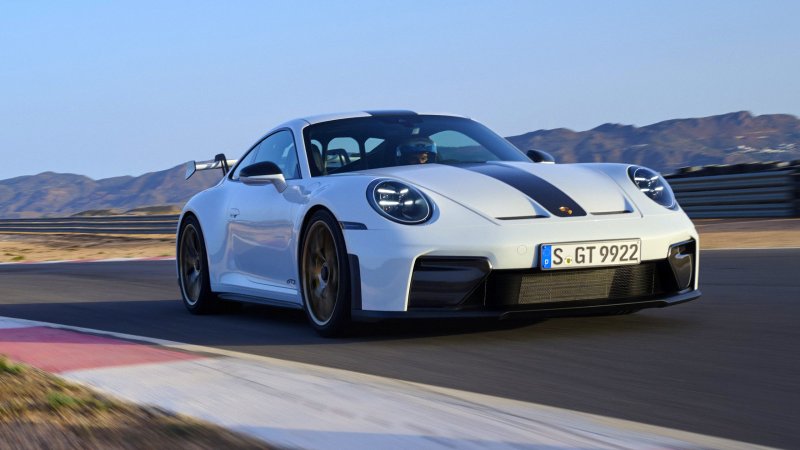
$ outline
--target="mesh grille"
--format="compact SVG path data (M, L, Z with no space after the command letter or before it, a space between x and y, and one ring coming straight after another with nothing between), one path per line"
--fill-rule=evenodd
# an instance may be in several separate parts
M533 304L553 302L601 299L622 299L649 296L655 294L655 287L656 267L652 262L629 266L531 273L523 275L521 280L518 300L518 304Z

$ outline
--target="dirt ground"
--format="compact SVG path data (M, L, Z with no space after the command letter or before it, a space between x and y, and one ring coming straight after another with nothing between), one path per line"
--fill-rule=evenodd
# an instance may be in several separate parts
M0 234L0 262L32 262L41 261L152 257L173 257L175 253L175 238L171 235L156 235L152 236L132 235L119 236L114 235L46 234ZM786 219L706 219L694 221L699 232L702 249L727 248L767 248L800 247L800 218Z

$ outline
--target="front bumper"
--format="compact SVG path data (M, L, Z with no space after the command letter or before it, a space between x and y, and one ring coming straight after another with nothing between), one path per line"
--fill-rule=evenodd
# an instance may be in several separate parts
M670 247L676 243L699 238L690 220L681 212L650 217L642 217L632 214L606 217L522 220L512 223L498 225L476 226L453 223L447 216L420 226L399 226L382 229L354 230L344 229L347 252L357 256L359 268L353 272L359 277L351 285L360 292L353 302L356 310L396 312L413 312L412 282L418 262L428 258L481 258L488 262L492 273L539 270L539 247L544 243L609 240L641 238L641 261L646 262L663 260L669 256ZM455 280L440 280L450 291ZM699 289L695 281L694 289Z
M354 302L353 318L363 320L374 320L398 317L432 318L437 317L496 317L531 316L546 317L626 311L673 305L698 298L701 292L697 289L698 249L695 239L671 244L666 259L646 261L633 265L547 271L538 269L492 270L489 259L477 257L420 257L413 267L406 311L363 311L360 301ZM358 259L351 256L351 273L359 273Z

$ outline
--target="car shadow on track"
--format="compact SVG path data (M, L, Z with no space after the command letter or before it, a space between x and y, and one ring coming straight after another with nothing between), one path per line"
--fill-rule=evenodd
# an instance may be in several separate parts
M345 341L366 341L388 339L400 339L478 333L496 330L506 330L529 325L537 321L514 322L490 320L398 320L374 323L354 323L351 332L339 339L328 339L318 336L309 325L304 312L259 305L245 305L220 314L206 315L193 315L186 311L179 299L164 300L110 301L85 301L31 302L11 304L0 304L0 316L4 316L177 341L201 345L262 345L279 344L283 345L330 344Z
M304 312L260 305L243 305L239 308L226 313L222 316L235 321L256 322L269 327L290 328L299 344L306 344L312 341L319 344L333 344L341 342L354 342L421 338L443 336L476 334L493 331L510 330L536 324L543 320L508 320L502 321L490 319L450 319L444 320L398 319L375 322L352 322L349 332L337 338L324 338L317 335L310 326Z
M663 315L665 310L659 308L634 314L612 315L587 315L557 318L518 317L502 320L487 318L411 319L394 319L375 322L352 322L349 332L339 338L323 338L316 335L311 328L303 312L258 305L243 305L243 307L228 314L237 317L242 317L272 326L289 324L298 325L296 332L299 338L307 343L301 336L310 335L319 339L310 339L320 344L332 344L340 342L359 342L401 340L455 336L483 335L487 333L514 333L519 337L526 336L532 339L545 339L562 335L581 336L640 333L644 330L674 330L680 328L691 328L697 325L696 321L674 316L668 317ZM546 324L547 332L538 332Z
M643 328L649 330L687 325L674 317L670 318L648 315L545 320L535 319L494 320L490 319L396 320L371 323L354 323L349 334L339 338L323 338L316 334L308 323L303 312L259 305L244 305L229 312L212 315L193 315L186 311L179 299L161 300L113 301L66 301L39 303L0 304L0 316L5 316L47 322L207 346L236 347L288 345L332 345L365 342L396 341L458 336L479 339L487 333L511 334L516 338L531 340L555 339L561 336L603 335L640 332Z

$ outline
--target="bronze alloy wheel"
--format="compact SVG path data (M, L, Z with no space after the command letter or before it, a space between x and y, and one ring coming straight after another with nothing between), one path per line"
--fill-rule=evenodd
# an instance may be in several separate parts
M192 215L187 215L182 224L178 235L177 258L178 282L183 303L187 310L193 314L211 314L236 310L240 304L236 302L226 302L219 298L211 289L210 282L211 278L203 232L198 220Z
M203 284L203 272L201 244L199 234L193 224L189 224L184 228L180 244L180 285L184 299L190 307L196 305L201 295Z
M312 223L307 232L304 245L302 262L303 266L303 290L307 304L307 310L311 319L319 326L325 326L330 322L335 312L337 300L340 295L340 264L337 245L333 232L327 223L321 219Z

